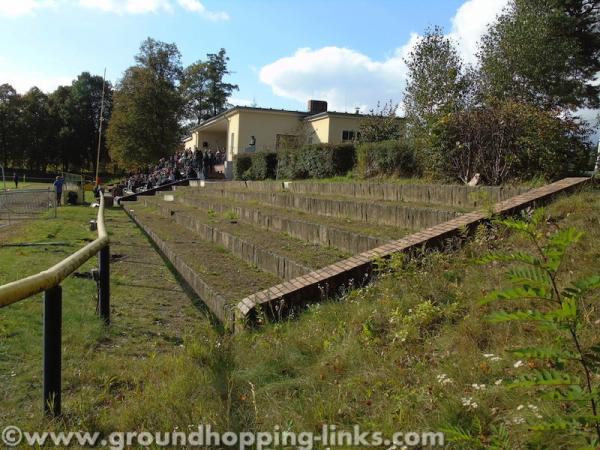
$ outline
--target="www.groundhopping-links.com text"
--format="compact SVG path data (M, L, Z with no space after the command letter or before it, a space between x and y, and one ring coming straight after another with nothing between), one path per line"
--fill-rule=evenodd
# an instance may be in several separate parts
M319 433L286 431L277 426L271 431L249 432L217 432L209 425L190 426L188 431L152 432L148 431L136 432L113 432L104 437L98 432L35 432L22 430L15 426L9 425L2 430L1 442L9 447L26 446L40 446L106 448L113 450L122 450L131 446L173 447L178 446L217 447L226 446L242 450L253 448L260 450L294 447L303 450L312 450L315 446L333 449L337 447L355 447L359 448L384 447L390 450L397 449L407 449L417 447L443 447L445 442L443 432L397 432L387 437L380 431L362 431L357 424L351 429L340 429L335 425L324 425Z

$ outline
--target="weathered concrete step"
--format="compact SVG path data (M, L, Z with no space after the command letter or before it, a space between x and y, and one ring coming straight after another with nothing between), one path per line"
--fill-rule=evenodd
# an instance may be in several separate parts
M382 245L391 239L371 236L346 230L324 223L319 223L312 220L292 218L293 214L275 214L266 212L264 207L248 207L228 202L221 202L204 198L196 196L177 196L176 200L184 205L224 213L232 211L243 221L260 227L268 231L283 232L293 237L313 244L337 248L352 254L364 251ZM394 236L398 238L405 234L396 229Z
M137 203L127 203L124 208L127 213L145 232L170 262L180 275L219 319L225 323L231 323L233 318L232 308L239 299L259 289L263 289L281 281L281 279L253 267L216 245L200 239L194 240L192 235L186 228L161 216L153 209Z
M193 206L189 206L147 198L143 200L145 204L156 207L164 217L171 219L195 233L201 238L222 246L238 257L262 270L284 279L290 279L304 274L323 266L345 258L348 254L332 248L324 248L320 246L306 243L292 237L279 232L267 233L249 224L238 222L237 216L232 221L229 210L224 214L208 213L208 209L203 209Z
M528 191L528 188L515 186L485 186L471 187L464 185L421 184L379 183L375 182L337 182L293 181L289 182L275 181L232 181L228 182L206 183L205 189L223 189L269 193L286 191L291 193L331 196L340 196L363 199L405 202L434 205L443 205L470 209L474 208L483 207L487 204L497 202Z
M409 206L392 202L382 202L334 199L313 197L289 193L267 193L234 191L226 189L210 189L210 195L249 203L266 204L283 208L291 208L313 214L332 217L345 218L366 223L388 225L416 230L438 224L459 216L459 212L421 207ZM201 187L196 188L191 187L189 192L203 192Z
M349 233L373 237L383 242L396 239L410 233L412 230L391 225L371 224L350 219L346 217L340 218L336 217L312 214L305 211L271 205L254 201L250 202L245 202L224 197L220 195L211 195L211 191L207 190L188 188L179 188L173 193L173 199L178 202L186 199L213 204L220 209L224 206L228 208L239 207L253 211L258 210L262 214L272 215L302 222L309 222L345 231Z
M336 295L339 291L369 281L376 262L399 253L412 255L426 247L431 248L444 247L448 239L459 240L453 244L462 243L465 237L475 232L478 225L489 221L488 211L482 210L470 212L445 223L434 226L385 245L354 256L293 280L288 280L281 284L254 294L238 303L236 324L254 320L258 307L263 313L271 310L270 305L275 305L272 309L279 316L298 305L302 305L330 295ZM511 215L530 207L540 207L560 194L579 189L589 182L590 178L566 178L548 185L535 189L495 204L490 208L493 213L500 216Z

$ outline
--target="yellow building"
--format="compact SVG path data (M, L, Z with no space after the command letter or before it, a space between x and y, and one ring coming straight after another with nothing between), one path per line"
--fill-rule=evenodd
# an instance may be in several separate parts
M232 160L235 155L246 152L263 151L275 151L304 144L330 143L335 144L357 140L360 121L364 116L357 113L353 114L327 111L327 102L310 100L308 106L308 112L236 106L202 123L193 129L191 135L183 141L186 149L210 149L214 151L220 150L226 154L225 174L230 177Z

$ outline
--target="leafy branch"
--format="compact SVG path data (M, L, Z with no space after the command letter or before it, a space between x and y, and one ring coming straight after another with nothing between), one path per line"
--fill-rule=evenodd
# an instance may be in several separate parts
M596 442L600 442L600 418L598 414L599 388L593 384L593 376L600 368L600 343L585 345L582 336L585 320L582 313L587 295L600 288L600 275L594 275L567 282L563 280L563 264L568 250L582 238L583 233L571 227L557 230L547 236L541 231L546 218L544 211L540 209L534 212L529 221L518 219L502 219L495 222L526 237L534 247L532 252L521 251L510 253L494 252L488 254L478 261L483 264L492 262L513 263L518 265L510 268L506 274L509 287L502 290L496 290L486 295L479 303L527 301L527 307L509 311L501 309L487 316L486 320L493 323L526 321L541 329L549 330L562 338L553 346L520 348L509 350L514 356L534 360L545 361L550 369L534 370L512 381L508 388L540 388L546 390L545 399L573 402L588 406L588 414L555 418L531 427L532 430L560 430L581 431L593 428Z

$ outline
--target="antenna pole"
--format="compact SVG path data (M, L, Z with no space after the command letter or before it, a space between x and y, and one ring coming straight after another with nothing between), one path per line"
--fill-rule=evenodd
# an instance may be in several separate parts
M101 106L99 121L99 132L97 154L96 168L95 179L95 186L97 187L99 184L99 173L100 155L102 136L103 120L104 102L105 90L106 68L104 68L103 81L102 89Z

